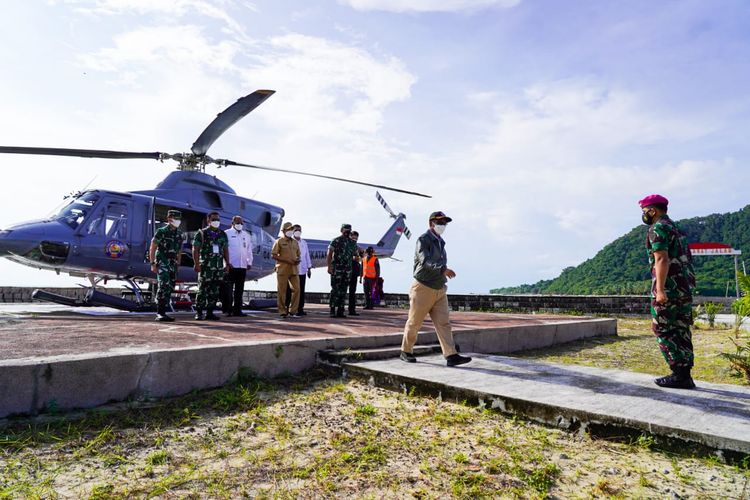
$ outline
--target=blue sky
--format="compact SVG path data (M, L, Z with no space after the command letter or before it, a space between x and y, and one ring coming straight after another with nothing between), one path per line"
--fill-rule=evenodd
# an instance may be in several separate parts
M432 201L383 192L393 209L406 213L413 233L423 232L429 212L440 209L455 218L446 233L450 264L458 274L449 291L484 293L490 288L554 277L565 267L578 264L640 222L636 199L656 191L668 196L675 218L738 210L748 203L750 86L750 4L744 1L714 1L352 0L327 1L135 0L12 2L4 6L4 28L0 34L0 60L6 72L0 82L3 105L2 144L184 152L218 111L257 88L274 88L278 93L216 141L210 154L242 161L390 184L432 194ZM6 181L0 203L0 227L45 215L62 201L62 196L93 181L90 186L127 191L154 187L172 168L152 161L103 161L9 156L5 160ZM340 222L351 222L367 241L376 241L390 222L369 189L242 169L213 172L243 195L285 207L289 220L302 223L310 238L335 237ZM77 280L1 261L3 284L38 286L65 285ZM382 263L387 291L407 291L414 241L402 241L394 260ZM325 271L317 271L311 283L312 290L326 289ZM251 286L271 290L275 283L267 279Z

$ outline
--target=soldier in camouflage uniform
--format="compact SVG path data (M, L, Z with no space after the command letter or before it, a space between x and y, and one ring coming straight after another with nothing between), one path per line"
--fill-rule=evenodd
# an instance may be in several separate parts
M342 224L341 229L341 236L332 240L328 248L327 257L328 272L331 276L330 313L331 317L345 317L344 310L352 269L352 263L357 250L357 244L351 238L351 224Z
M170 302L175 285L176 275L181 259L181 247L184 240L184 233L179 228L181 221L181 212L174 210L169 210L167 214L167 225L160 228L156 231L150 245L149 254L149 261L151 265L151 269L157 276L158 291L156 296L157 302L157 315L156 320L166 322L175 320L166 313L167 306Z
M695 278L690 251L686 237L679 228L667 215L668 200L660 195L651 195L639 201L643 213L641 218L645 224L649 225L647 247L652 276L651 301L652 328L662 353L672 372L671 375L655 379L655 383L662 387L690 389L696 387L690 374L694 361L694 356L690 327L693 323L692 312L692 291L695 286Z
M218 316L214 315L213 310L219 298L219 293L225 270L225 262L227 268L229 267L228 246L228 240L225 232L220 229L220 218L218 212L213 212L207 215L208 226L196 232L193 242L193 256L195 264L194 269L199 274L198 281L199 288L196 299L196 320L204 320L203 311L206 311L205 320L219 320Z

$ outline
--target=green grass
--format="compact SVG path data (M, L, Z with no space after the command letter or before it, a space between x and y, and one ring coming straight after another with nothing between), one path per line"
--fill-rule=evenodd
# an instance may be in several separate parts
M618 335L614 337L591 338L542 349L531 350L513 354L514 356L560 363L619 369L656 375L669 373L669 369L659 350L654 336L650 328L650 320L645 319L621 318L618 322ZM731 369L730 363L719 355L723 352L735 352L735 347L732 341L734 334L730 327L710 329L700 323L697 328L692 328L695 359L693 378L709 382L739 384L745 383L744 378ZM740 338L748 338L746 333Z

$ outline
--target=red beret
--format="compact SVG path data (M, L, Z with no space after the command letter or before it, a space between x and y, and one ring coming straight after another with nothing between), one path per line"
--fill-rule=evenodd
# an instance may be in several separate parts
M657 204L668 205L668 199L658 194L653 194L645 197L638 202L641 208L644 208L653 205Z

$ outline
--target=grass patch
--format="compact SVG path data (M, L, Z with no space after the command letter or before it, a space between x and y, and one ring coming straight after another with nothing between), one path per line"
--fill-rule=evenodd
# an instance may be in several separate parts
M204 497L221 498L329 498L457 498L622 496L625 491L641 497L659 496L653 485L694 496L717 498L741 494L744 482L750 476L746 468L725 466L718 461L666 455L652 450L646 437L628 444L594 440L488 411L426 397L394 393L357 382L332 382L307 373L299 378L265 381L250 377L234 385L156 403L121 405L114 409L12 421L0 431L0 498L47 498L59 496L86 498Z
M514 353L514 356L552 362L618 369L655 375L668 373L669 369L658 348L654 335L651 331L650 319L618 318L618 336L586 339L550 347ZM738 375L720 354L724 352L735 352L735 346L729 334L729 330L718 326L712 329L704 327L692 329L695 358L695 366L693 370L693 379L719 383L744 384L744 378Z

